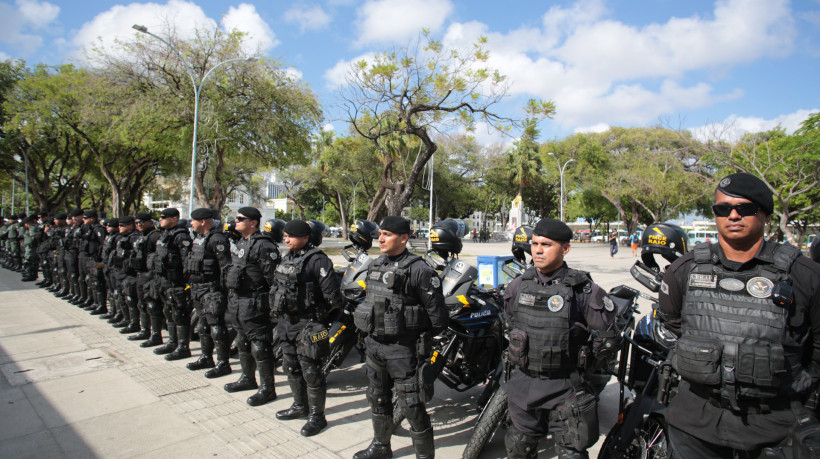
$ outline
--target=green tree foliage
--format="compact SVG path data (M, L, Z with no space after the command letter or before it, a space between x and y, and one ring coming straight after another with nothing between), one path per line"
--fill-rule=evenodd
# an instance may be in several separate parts
M380 154L383 167L378 191L371 201L369 219L373 219L384 203L391 214L398 214L411 198L418 180L426 164L438 148L433 136L436 131L445 131L459 125L472 129L477 121L497 128L508 129L516 124L515 120L495 113L491 110L507 93L507 84L504 77L497 71L487 66L488 52L483 48L487 40L483 38L467 51L447 49L425 32L405 49L396 49L378 54L371 62L361 61L354 65L342 94L342 100L347 112L347 120L359 135L373 142ZM551 116L554 112L554 104L532 101L531 108L540 116ZM410 167L406 172L396 167L404 157L412 158Z

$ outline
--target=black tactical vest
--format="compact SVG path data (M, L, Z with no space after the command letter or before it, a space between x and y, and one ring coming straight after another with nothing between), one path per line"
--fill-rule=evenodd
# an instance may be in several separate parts
M122 273L131 276L136 276L136 271L130 262L130 260L133 255L135 243L140 234L136 231L132 230L132 231L126 234L121 234L117 241L117 245L114 258L115 265Z
M214 253L207 250L207 246L210 241L212 236L219 231L213 229L205 234L198 234L193 241L191 250L187 259L185 268L185 272L189 275L191 283L196 283L217 282L219 274L218 261L214 255Z
M262 268L259 264L259 260L250 261L251 255L258 241L262 239L267 239L273 243L273 240L260 232L256 232L247 239L240 239L232 250L232 263L229 268L225 283L227 288L234 290L239 296L251 296L255 294L267 291L268 289Z
M522 274L522 282L513 307L512 318L513 328L527 333L526 357L527 365L524 369L536 373L543 373L561 371L571 371L577 367L577 359L580 346L587 340L574 337L570 334L572 323L572 310L578 307L574 289L590 286L590 280L588 274L582 271L569 269L563 278L554 280L546 285L539 281L536 267L531 267Z
M152 264L149 259L155 251L151 250L149 236L157 230L152 227L148 232L144 233L141 232L139 237L135 243L134 250L132 257L132 262L135 269L139 272L147 272L152 269Z
M790 284L790 268L800 253L795 247L777 244L765 244L759 258L772 260L772 263L759 263L751 270L740 272L731 271L720 265L718 255L712 252L708 243L695 245L693 263L688 277L681 314L682 320L682 337L677 341L675 362L678 373L690 382L710 387L735 408L740 397L769 398L784 394L794 378L802 372L800 356L785 352L789 319L789 308L776 305L771 296L779 282Z
M163 231L160 237L157 241L156 246L153 263L154 273L165 278L173 284L179 284L183 281L181 247L177 247L175 241L176 237L181 234L188 233L187 229L183 227L177 227Z
M412 339L430 322L426 310L420 305L415 297L410 295L410 266L422 258L415 255L409 255L395 265L388 258L383 256L374 261L370 268L366 277L366 295L365 302L372 304L373 336L388 339Z
M288 255L282 258L274 273L275 290L273 303L276 313L296 316L300 316L315 313L317 309L315 286L313 282L305 283L303 271L304 264L313 255L321 252L318 248L312 247L299 257L295 257Z

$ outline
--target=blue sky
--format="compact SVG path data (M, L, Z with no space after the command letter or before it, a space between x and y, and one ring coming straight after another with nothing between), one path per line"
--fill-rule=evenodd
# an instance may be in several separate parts
M448 46L465 47L482 34L487 37L492 63L511 80L510 97L496 110L510 116L521 116L520 108L529 97L555 101L558 114L541 124L542 141L584 131L601 131L611 126L647 126L664 120L674 127L688 128L705 135L715 123L734 133L763 130L779 124L792 132L808 114L820 110L820 0L785 1L771 0L603 0L547 1L422 0L186 1L128 3L109 0L17 0L0 3L0 58L19 58L33 64L83 63L81 49L95 40L133 39L132 23L141 23L158 32L167 17L183 35L199 25L215 24L247 31L263 56L278 59L316 91L325 109L328 126L345 133L346 127L333 110L339 85L350 62L411 40L425 27ZM480 143L489 143L501 139L479 128L476 135Z

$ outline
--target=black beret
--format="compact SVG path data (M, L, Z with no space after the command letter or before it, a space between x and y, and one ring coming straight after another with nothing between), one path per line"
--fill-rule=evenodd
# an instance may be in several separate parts
M399 216L386 216L382 221L379 226L381 230L389 231L396 234L409 234L411 230L410 227L410 221Z
M310 225L306 222L302 220L293 220L286 223L283 232L290 236L297 237L301 237L310 235L311 230Z
M125 216L123 217L119 217L118 221L120 226L124 225L133 224L134 224L135 220L133 216Z
M572 238L572 230L562 221L554 219L545 218L538 221L533 231L533 235L541 236L561 243L569 242Z
M163 217L179 217L180 213L178 209L174 208L166 208L159 214Z
M92 210L94 209L87 211L84 213L84 217L89 218L97 218L97 214L96 210Z
M65 213L58 213L54 215L53 219L58 220L64 220L67 218Z
M207 219L214 218L214 213L211 209L205 208L198 208L191 212L191 218L199 220L200 219Z
M109 227L118 227L119 225L119 219L117 218L111 218L106 221L106 226Z
M153 220L152 215L148 212L139 212L134 215L135 220L146 221L151 221Z
M39 211L36 215L39 217L43 217L43 216L47 217L49 215L48 212L44 211Z
M19 213L17 216L18 219L25 219L27 216L27 214L25 213Z
M80 208L76 208L72 210L71 210L68 215L70 217L80 216L83 215L83 210Z
M251 207L245 207L238 209L237 214L240 214L250 219L259 221L262 216L260 212L257 208Z
M765 213L771 215L774 209L773 194L766 184L759 178L751 174L743 172L739 172L725 177L721 179L716 189L729 196L739 198L745 198L759 205Z
M35 221L36 221L37 218L36 215L32 215L25 218L21 221L22 224L31 223Z

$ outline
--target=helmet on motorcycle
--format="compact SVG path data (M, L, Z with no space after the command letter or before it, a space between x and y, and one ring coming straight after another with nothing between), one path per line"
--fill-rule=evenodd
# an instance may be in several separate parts
M284 232L283 230L285 226L286 222L280 219L270 219L265 222L262 232L267 235L271 237L276 243L281 243L283 239Z
M366 220L359 219L348 229L348 239L359 249L366 251L372 247L373 240L378 238L379 234L378 232L379 228L378 225L373 222Z
M235 225L235 220L230 220L225 223L223 228L223 232L231 239L235 241L239 240L241 238L241 234L236 230Z
M328 227L323 223L319 221L315 220L306 220L311 229L310 234L309 241L314 247L318 247L322 242L324 236L329 233Z
M526 262L526 254L531 254L531 242L534 228L528 224L517 228L513 236L513 241L511 250L513 255L519 262L524 263Z
M432 249L437 252L459 254L463 247L461 239L458 235L460 228L459 223L452 219L445 219L433 225L430 231L430 240L432 244Z
M648 226L642 235L641 242L642 249L641 258L645 265L656 271L660 271L660 268L655 258L655 254L659 254L671 263L688 251L689 247L688 237L685 231L677 225L665 223L656 223Z

